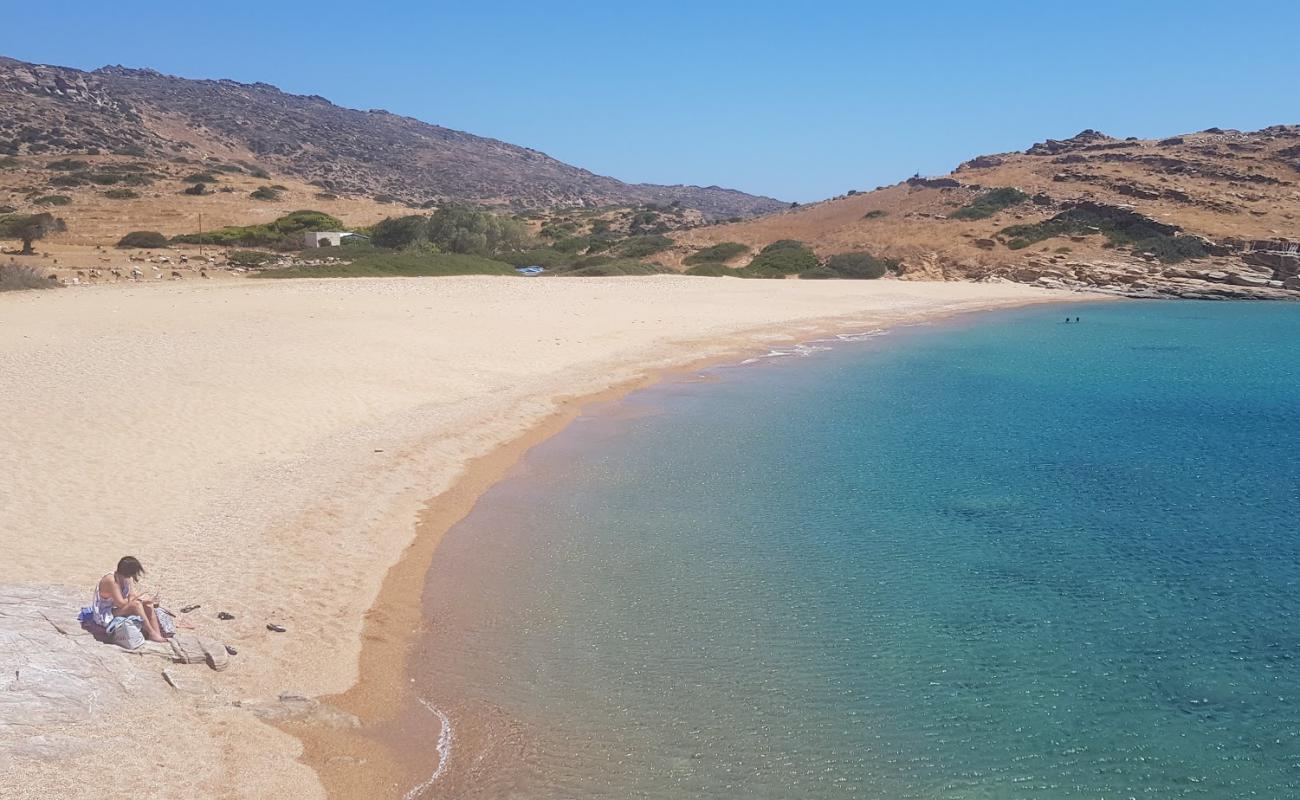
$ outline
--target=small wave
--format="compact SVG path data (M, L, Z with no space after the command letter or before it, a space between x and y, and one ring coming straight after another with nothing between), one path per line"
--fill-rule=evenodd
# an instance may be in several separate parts
M880 336L886 335L890 332L885 329L878 328L872 330L854 333L844 333L835 335L837 340L844 341L859 341Z
M438 764L431 776L408 791L404 796L403 800L416 800L437 780L444 774L450 757L453 739L452 725L447 715L424 698L419 698L420 703L440 720L440 730L436 747L439 757Z
M756 363L766 359L793 356L800 357L807 357L819 352L830 350L830 347L816 345L812 343L800 344L784 349L774 349L765 354L747 359L741 362L742 365Z

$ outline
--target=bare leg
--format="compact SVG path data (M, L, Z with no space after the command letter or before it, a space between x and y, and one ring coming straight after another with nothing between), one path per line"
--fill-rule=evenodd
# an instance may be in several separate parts
M148 641L165 642L165 638L161 636L152 607L146 605L138 600L132 600L122 607L115 608L114 613L119 616L139 616L143 622L143 632Z
M144 604L144 613L143 615L146 637L155 642L165 642L166 640L162 634L157 619L155 608L152 604Z

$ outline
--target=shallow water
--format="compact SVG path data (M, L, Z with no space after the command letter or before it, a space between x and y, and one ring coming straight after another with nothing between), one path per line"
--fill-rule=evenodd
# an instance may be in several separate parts
M430 577L418 693L449 713L457 734L448 780L428 793L491 797L1002 798L1280 798L1300 795L1300 541L1295 529L1300 482L1300 304L1130 303L1007 312L833 344L833 349L710 371L710 380L668 382L587 416L531 453L441 544ZM1085 322L1061 325L1067 311Z

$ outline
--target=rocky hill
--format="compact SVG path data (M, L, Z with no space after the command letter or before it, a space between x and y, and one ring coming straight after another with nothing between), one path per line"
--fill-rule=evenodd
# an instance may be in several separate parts
M717 225L677 234L679 260L709 245L737 241L753 250L782 239L806 241L821 257L861 250L896 261L900 278L999 279L1149 296L1300 298L1300 126L1276 126L1253 132L1214 129L1156 140L1118 139L1089 129L1069 139L1038 142L1024 151L981 156L965 162L947 176L921 177L736 224Z
M301 181L327 193L417 206L452 201L498 204L519 208L677 203L714 219L752 216L785 207L776 200L718 187L629 184L568 165L537 151L376 110L362 111L337 106L321 97L291 95L265 83L243 84L227 80L188 80L149 70L108 66L91 72L32 64L0 57L0 157L93 155L129 157L155 166L176 161L242 163L248 171Z

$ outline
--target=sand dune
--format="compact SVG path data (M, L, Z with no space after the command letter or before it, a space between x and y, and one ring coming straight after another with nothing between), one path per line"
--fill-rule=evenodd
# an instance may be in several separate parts
M0 296L0 537L6 552L5 581L88 589L123 553L139 556L149 570L147 585L174 606L202 604L192 616L201 631L235 643L241 652L227 673L190 670L208 688L196 696L151 689L137 706L107 703L36 731L54 744L37 754L18 747L33 731L0 723L0 795L91 797L113 784L141 797L193 796L195 789L223 797L324 796L314 773L295 761L298 742L256 720L233 702L291 691L314 695L342 691L355 680L363 620L386 572L409 543L421 505L451 485L464 464L522 433L555 411L559 400L594 393L658 370L835 327L871 326L946 312L1075 297L1009 284L760 281L657 277L598 280L467 278L402 280L274 281L100 286ZM160 665L110 652L104 670L144 670L156 676ZM145 729L150 746L138 752L112 741L126 726ZM5 652L0 659L8 675L23 660L22 652ZM148 778L160 763L177 772L167 781ZM266 622L283 624L289 633L268 633ZM230 623L214 619L220 609L237 615ZM75 615L76 608L55 607L53 614Z

